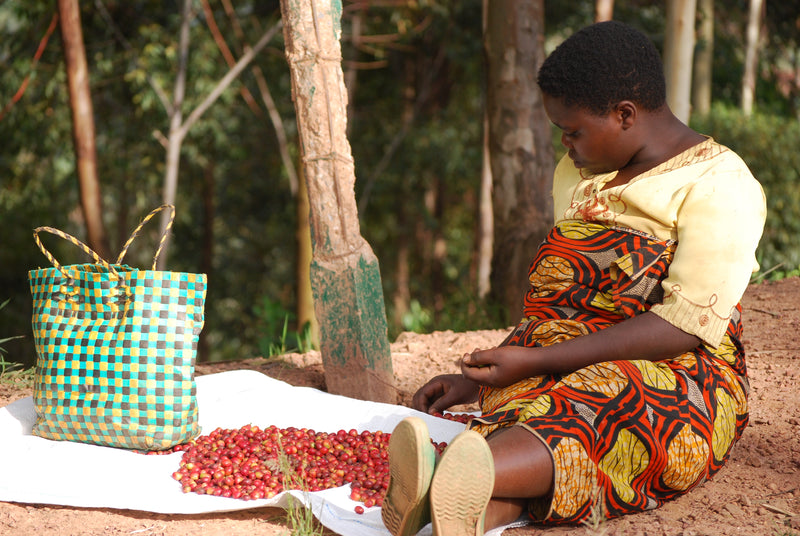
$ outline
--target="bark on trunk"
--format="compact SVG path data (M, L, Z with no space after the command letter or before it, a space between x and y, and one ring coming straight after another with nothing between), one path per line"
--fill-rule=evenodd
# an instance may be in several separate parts
M309 335L314 348L319 348L320 344L319 333L319 325L314 310L314 301L311 281L312 245L311 229L309 219L310 208L306 181L301 167L296 201L297 207L297 283L297 308L298 332L302 333L307 324L309 331Z

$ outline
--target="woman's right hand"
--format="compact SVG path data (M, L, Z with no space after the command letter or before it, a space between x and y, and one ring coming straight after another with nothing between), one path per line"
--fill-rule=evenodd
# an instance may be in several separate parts
M416 392L412 400L412 408L430 414L441 413L445 410L455 405L471 403L477 401L479 394L479 385L460 374L448 374L434 377Z

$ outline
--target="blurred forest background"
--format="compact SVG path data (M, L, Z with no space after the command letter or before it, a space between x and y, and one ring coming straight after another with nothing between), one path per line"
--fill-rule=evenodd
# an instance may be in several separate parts
M349 93L348 134L356 166L356 195L362 232L380 261L391 341L401 331L466 330L500 327L510 323L488 290L480 266L479 230L486 94L482 0L344 0L342 24L343 67ZM277 0L196 0L190 3L185 93L181 109L186 121L245 52L272 30L265 47L186 132L180 147L179 178L175 193L177 212L166 268L210 275L201 359L214 361L250 357L308 348L311 340L298 319L298 232L302 234L302 192L295 118ZM87 228L81 206L63 42L59 33L56 0L5 0L0 5L0 304L0 338L25 335L5 343L6 360L30 365L34 360L27 271L49 263L33 242L32 229L47 224L86 240ZM100 215L107 250L114 257L142 217L162 203L181 31L181 2L165 0L83 0L80 9L94 116ZM694 108L689 124L738 151L767 191L770 214L758 254L762 270L753 280L798 274L800 264L800 3L764 0L757 20L758 50L751 102L743 93L751 0L713 1L713 55L709 110ZM575 30L594 21L599 1L573 0L569 2L544 1L544 41L547 52ZM667 2L616 0L612 17L644 30L663 50ZM126 263L149 268L159 238L156 224L131 248ZM73 246L47 236L46 244L65 265L87 261ZM554 131L555 157L563 154ZM695 53L710 44L698 38Z

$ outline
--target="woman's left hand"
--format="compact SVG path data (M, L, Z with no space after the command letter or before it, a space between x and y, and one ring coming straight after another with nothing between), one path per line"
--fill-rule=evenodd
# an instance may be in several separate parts
M479 384L497 388L502 388L532 376L542 374L536 368L536 353L541 348L535 348L515 346L503 346L487 350L476 350L463 356L461 362L462 374L467 378Z

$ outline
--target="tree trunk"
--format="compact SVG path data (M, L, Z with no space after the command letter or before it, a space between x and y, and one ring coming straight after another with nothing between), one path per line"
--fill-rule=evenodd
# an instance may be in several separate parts
M698 0L698 16L699 20L697 41L694 58L694 69L692 85L692 97L693 113L704 116L710 112L712 91L713 59L714 33L714 0Z
M404 328L404 318L410 310L411 293L410 292L410 254L408 234L405 230L404 204L400 203L397 207L399 222L399 227L402 229L393 245L396 252L396 262L395 287L392 298L393 308L393 325L398 331Z
M489 132L488 117L484 113L483 153L479 197L479 214L476 235L477 292L480 299L485 299L489 294L491 286L490 282L493 240L494 221L492 203L492 184L491 157L489 147Z
M102 201L100 184L98 178L93 111L89 83L89 76L81 25L79 4L78 0L58 0L61 32L66 65L73 125L73 136L80 191L80 204L86 226L89 245L104 259L110 259L110 248L102 217Z
M494 217L492 207L492 182L490 142L489 137L489 126L488 107L485 107L483 115L482 162L478 204L478 216L475 233L475 250L473 266L478 298L483 301L488 297L491 289L491 270L494 224ZM489 0L482 0L482 34L485 35L487 31L489 6Z
M431 214L436 225L433 230L431 276L430 280L432 288L433 300L434 323L438 323L440 316L444 309L446 299L444 293L445 278L444 273L444 267L447 255L447 243L443 232L444 224L444 215L446 199L446 182L436 175L431 186L432 200Z
M190 22L192 0L184 0L182 5L178 52L178 63L171 107L166 163L163 197L163 204L174 205L176 197L181 148L184 135L182 131L182 109L185 93L186 72L188 61ZM169 238L167 238L157 262L157 270L165 270L167 263ZM170 217L168 211L163 211L161 218L161 227L162 233L166 230Z
M493 180L494 244L491 281L493 299L502 305L509 315L506 320L515 323L520 319L524 294L528 288L528 269L538 247L552 226L552 176L554 168L554 154L549 121L544 110L540 91L536 83L536 73L544 58L544 0L493 0L489 10L484 44L487 56L488 76L487 99L492 176Z
M320 345L328 391L356 398L394 403L397 399L388 340L385 308L378 261L368 244L361 235L354 192L355 175L353 158L346 134L346 90L343 79L340 38L341 3L335 0L281 0L285 42L304 164L304 171L309 192L310 214L313 242L312 280L317 318L320 324Z
M253 47L247 51L216 85L200 104L191 112L185 121L182 120L182 109L185 90L186 67L188 63L190 18L192 11L192 0L184 0L181 18L181 27L178 51L179 61L172 103L166 103L170 120L170 130L167 142L167 158L163 198L165 204L174 204L176 196L182 142L190 129L206 111L222 94L272 38L280 27L280 22L268 30ZM166 241L158 260L157 269L164 270L167 263L169 241ZM161 218L161 229L163 233L169 220L168 214ZM158 85L153 84L154 90L159 94Z
M745 116L749 116L752 112L755 96L759 53L760 29L763 14L764 4L763 0L750 0L746 36L746 49L744 71L742 83L741 107Z
M203 211L202 232L202 251L200 263L200 272L206 274L208 280L214 281L214 270L213 266L214 252L214 223L216 211L215 202L215 167L213 161L204 168L204 177L202 189ZM211 350L207 336L207 331L203 330L199 335L197 358L198 362L205 362L210 361Z
M696 0L667 0L664 54L665 75L667 86L667 101L674 114L682 121L688 124L691 111L691 104L690 100L692 64L695 36L694 28L696 15Z
M319 333L319 327L314 310L314 302L311 282L312 244L311 230L309 220L310 205L309 207L308 189L301 167L296 201L297 207L297 226L296 230L297 248L297 310L298 330L300 334L308 326L311 342L315 348L319 348L320 344Z
M595 5L595 22L599 22L608 21L613 19L614 0L596 0Z

